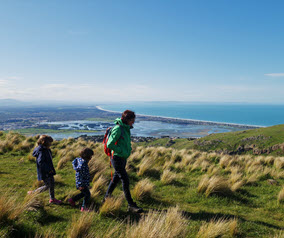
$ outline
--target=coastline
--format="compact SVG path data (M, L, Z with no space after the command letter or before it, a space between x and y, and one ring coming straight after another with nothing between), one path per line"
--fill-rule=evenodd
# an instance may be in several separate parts
M201 120L191 119L177 118L160 116L156 116L140 114L136 114L138 119L144 119L158 121L166 122L171 123L190 124L195 125L206 125L225 126L235 127L239 128L248 129L265 128L265 126L253 125L240 124L223 122L218 122ZM120 113L122 112L113 111L105 109L100 106L96 106L97 109L106 112L118 114L117 113L121 114Z

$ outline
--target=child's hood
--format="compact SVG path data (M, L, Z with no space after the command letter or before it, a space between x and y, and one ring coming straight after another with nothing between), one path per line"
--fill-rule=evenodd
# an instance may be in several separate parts
M81 158L77 158L75 159L74 159L72 163L74 171L75 169L76 171L81 169L83 165L83 163L86 161Z

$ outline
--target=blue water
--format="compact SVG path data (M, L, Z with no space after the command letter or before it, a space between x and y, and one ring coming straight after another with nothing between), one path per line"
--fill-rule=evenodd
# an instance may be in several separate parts
M194 103L172 102L139 102L135 103L125 103L103 104L100 105L103 109L121 112L127 109L133 110L137 114L141 114L155 116L172 117L174 118L191 119L209 121L242 124L248 125L269 126L280 124L284 124L284 105L268 105L236 104L216 104Z

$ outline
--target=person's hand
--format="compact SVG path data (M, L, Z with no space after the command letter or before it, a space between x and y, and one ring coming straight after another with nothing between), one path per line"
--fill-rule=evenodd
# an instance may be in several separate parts
M81 192L84 188L85 187L79 187L79 189Z

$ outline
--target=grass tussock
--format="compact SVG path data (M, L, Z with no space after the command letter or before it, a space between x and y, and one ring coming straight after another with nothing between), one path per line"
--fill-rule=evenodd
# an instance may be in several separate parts
M64 168L69 161L73 161L76 157L75 153L72 151L71 151L65 155L59 160L57 165L57 169L59 169L59 170Z
M40 231L41 232L37 232L34 237L35 238L56 238L55 232L54 229L50 228L49 229Z
M107 169L109 166L109 161L105 160L101 158L93 157L89 162L88 164L90 173L92 179L96 179L100 177Z
M112 197L106 198L106 199L104 203L100 209L100 215L106 216L107 215L117 215L122 205L123 200L123 196L118 196L120 197Z
M270 237L275 238L283 238L284 236L284 231L283 230L279 232L272 237L272 236Z
M136 200L141 201L146 198L148 198L152 196L154 189L154 184L147 178L138 182L135 186L133 190L133 196Z
M153 238L165 238L184 237L187 232L188 220L183 216L178 207L173 208L169 208L167 212L159 212L150 210L148 214L143 216L138 223L134 224L128 224L128 225L124 234L121 234L121 237L136 238L142 238L146 237Z
M206 196L207 197L212 194L225 195L223 196L229 195L233 192L232 191L226 179L222 177L218 176L212 176L210 179L208 175L204 175L200 182L199 182L198 189L197 189L199 193L204 193Z
M23 202L17 202L17 196L6 193L3 193L5 194L1 194L0 201L0 223L9 220L14 220L18 219L21 214L25 211L33 211L39 209L37 208L43 207L43 203L41 199L39 197L37 193L32 194L26 196Z
M108 180L103 176L100 176L98 179L94 180L93 181L93 185L90 191L91 192L91 196L94 198L95 198L104 193L107 185Z
M153 169L154 163L153 159L151 157L148 157L144 158L141 162L139 166L139 170L137 174L138 176L142 176L143 175L147 172Z
M169 184L176 180L178 177L178 175L176 173L172 172L168 169L167 169L165 170L164 170L162 175L161 176L161 182L164 184Z
M198 233L196 237L199 238L207 238L228 237L232 237L236 234L237 230L237 219L232 219L228 220L222 219L218 219L220 220L213 220L208 223L204 223L200 228Z
M73 216L71 225L68 231L67 232L67 237L72 238L80 238L91 237L89 233L89 232L91 228L94 216L94 213L90 212L84 212L86 213L81 213L79 217L77 216Z
M12 220L16 217L14 215L15 213L16 201L16 197L14 196L10 196L7 194L1 194L0 201L0 223L4 222L7 220Z
M274 166L277 167L275 168L279 170L284 168L284 157L277 157L276 159L275 157L274 164Z
M279 193L278 195L278 199L277 200L279 204L284 202L284 186L282 186L282 188Z

